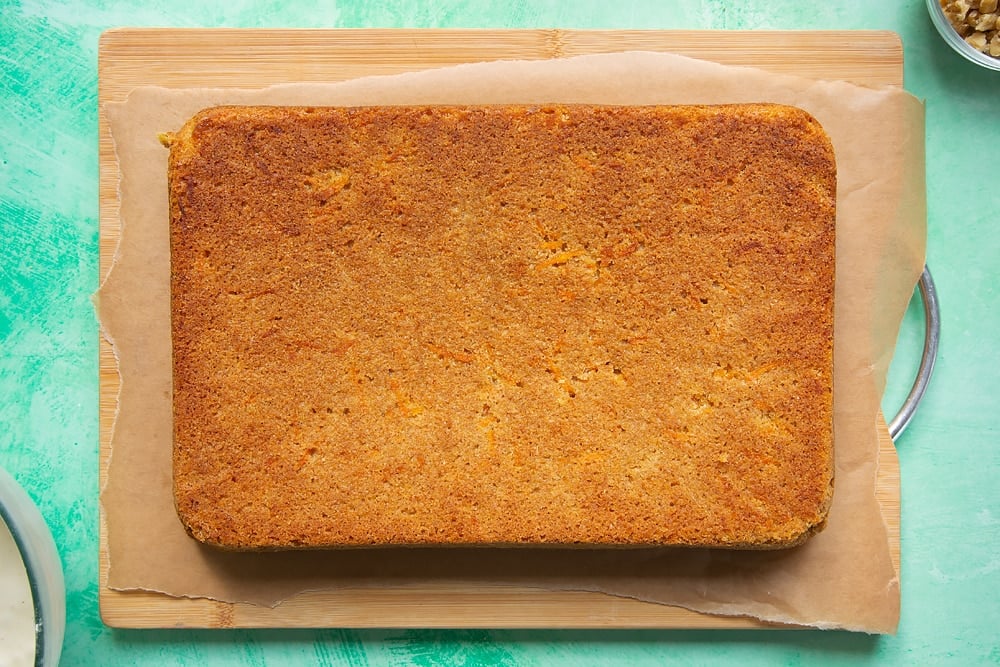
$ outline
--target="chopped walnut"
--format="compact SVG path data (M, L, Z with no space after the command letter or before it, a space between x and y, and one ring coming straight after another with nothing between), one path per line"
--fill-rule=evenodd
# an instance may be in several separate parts
M982 52L985 51L988 43L985 34L981 32L976 32L965 39L968 44L977 50Z
M989 13L987 14L980 14L974 27L978 31L985 32L994 30L997 22L997 14L993 13Z
M938 0L946 17L961 38L973 48L994 57L1000 58L1000 12L998 12L998 0Z

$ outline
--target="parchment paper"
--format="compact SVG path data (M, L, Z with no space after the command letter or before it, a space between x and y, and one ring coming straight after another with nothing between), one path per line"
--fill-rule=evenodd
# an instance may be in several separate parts
M99 315L120 363L121 389L107 484L102 493L108 528L111 589L146 589L171 595L273 605L301 591L346 586L402 586L433 581L526 585L540 588L599 591L718 614L747 615L770 621L883 633L895 631L899 612L899 582L892 566L885 524L875 494L879 403L901 318L923 265L925 240L923 109L919 102L898 88L870 89L842 82L819 82L654 53L633 52L550 61L485 63L326 85L285 85L257 91L136 89L124 103L106 106L120 166L122 237L114 267L98 295ZM626 104L777 102L804 107L820 121L833 139L838 165L838 200L835 373L836 490L827 528L798 549L764 552L658 549L401 549L268 553L225 553L201 546L187 536L174 512L171 491L171 364L166 150L157 141L157 132L177 130L196 110L218 104L364 105L418 103L544 103L548 102Z

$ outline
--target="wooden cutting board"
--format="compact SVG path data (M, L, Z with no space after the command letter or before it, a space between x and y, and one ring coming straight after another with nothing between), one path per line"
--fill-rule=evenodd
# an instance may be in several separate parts
M368 75L391 74L463 63L503 59L541 59L630 50L666 51L726 64L754 66L772 71L872 85L902 85L903 57L899 36L885 32L758 32L506 30L354 30L120 29L104 33L99 46L99 104L123 100L137 86L258 88L285 82L334 82ZM106 526L102 515L100 541L100 604L103 621L112 627L457 627L750 628L775 627L750 619L709 616L679 608L594 593L544 590L472 584L305 593L273 608L200 599L180 599L149 592L120 592L107 588L108 562ZM106 117L100 114L100 261L102 280L110 268L119 238L118 170ZM899 573L899 467L893 443L881 423L877 495L885 508L894 565ZM100 486L106 483L119 381L112 347L102 338L100 354Z

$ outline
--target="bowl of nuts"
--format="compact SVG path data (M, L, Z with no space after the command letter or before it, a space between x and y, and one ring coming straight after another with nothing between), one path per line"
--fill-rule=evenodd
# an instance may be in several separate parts
M928 10L935 26L943 38L954 50L967 59L986 68L1000 71L1000 8L998 0L926 0Z

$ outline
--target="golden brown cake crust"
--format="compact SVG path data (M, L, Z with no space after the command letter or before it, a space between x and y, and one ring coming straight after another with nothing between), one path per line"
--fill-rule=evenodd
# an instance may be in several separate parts
M832 148L819 123L800 109L775 105L667 107L552 106L327 108L223 107L202 111L169 140L174 378L174 490L179 517L197 540L234 549L420 544L504 544L681 545L753 548L795 545L823 524L832 494L832 360L836 167Z

